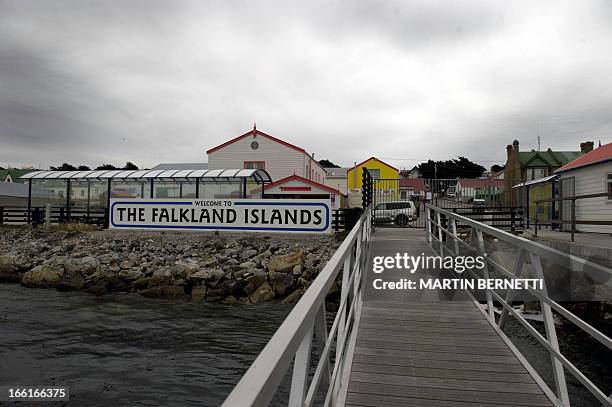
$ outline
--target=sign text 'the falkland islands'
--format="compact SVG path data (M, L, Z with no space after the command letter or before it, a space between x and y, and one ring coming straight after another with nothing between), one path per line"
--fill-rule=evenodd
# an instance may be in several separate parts
M119 229L164 229L187 230L217 230L267 232L330 233L331 204L329 200L249 199L210 200L178 199L158 199L141 200L111 199L110 228Z

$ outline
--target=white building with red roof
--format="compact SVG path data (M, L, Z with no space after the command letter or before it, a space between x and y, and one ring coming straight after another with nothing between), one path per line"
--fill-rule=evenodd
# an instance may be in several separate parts
M325 184L326 171L315 159L313 154L307 153L305 149L260 131L254 125L254 129L208 150L208 168L215 169L234 169L238 168L253 169L265 169L270 175L273 181L280 180L295 174L305 179L321 184Z
M606 225L581 224L580 222L599 221L612 221L612 143L608 143L593 150L568 163L557 170L560 195L562 197L578 196L596 194L607 194L603 196L576 200L575 216L577 221L576 230L584 232L612 233L612 226ZM571 201L562 201L560 211L563 221L571 219ZM563 229L568 230L570 225L566 224Z
M297 175L293 175L266 185L264 188L266 198L309 199L330 199L332 208L336 209L344 206L345 195L337 189L313 181Z

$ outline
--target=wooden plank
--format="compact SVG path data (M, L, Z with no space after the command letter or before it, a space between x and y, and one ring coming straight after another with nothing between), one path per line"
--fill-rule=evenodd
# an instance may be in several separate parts
M375 340L371 340L365 339L359 336L357 342L357 346L368 348L396 350L410 354L416 351L420 352L443 353L468 354L485 356L492 355L500 355L513 357L514 355L509 348L502 349L498 348L478 347L461 347L449 342L447 345L434 344L436 345L410 343L390 342L383 339Z
M478 320L474 318L477 317L455 318L432 316L407 315L402 317L394 316L386 316L382 317L378 316L364 316L363 320L378 320L383 319L394 323L415 322L443 324L450 323L460 323L468 325L487 326L487 322L483 320Z
M517 372L509 372L503 369L498 372L493 373L489 371L473 370L469 370L464 367L452 369L444 367L433 367L428 363L424 363L420 366L400 366L377 363L366 363L354 361L352 370L356 372L378 373L382 374L403 375L426 377L469 379L488 381L518 383L533 383L533 379L526 371L520 370Z
M388 384L372 383L356 381L351 381L349 387L349 392L354 393L372 394L421 399L436 400L461 401L475 403L481 402L493 404L515 406L519 405L530 406L551 406L550 401L543 395L514 393L510 394L506 393L504 398L499 393L468 390L442 389L432 388L421 388L414 386L401 386Z
M497 333L491 329L480 329L472 327L465 327L462 329L452 326L442 326L435 324L396 324L378 320L379 321L364 321L364 329L372 330L373 329L381 333L386 332L398 331L407 333L411 332L418 334L436 333L443 337L445 333L449 336L461 336L465 335L487 337L485 336L497 337L499 340Z
M351 381L355 381L403 386L415 386L419 388L428 388L458 390L472 390L482 392L533 394L542 394L541 389L534 383L525 383L499 382L469 379L442 378L413 376L373 373L369 372L360 372L354 371L351 376Z
M485 361L485 359L479 355L427 352L419 352L415 351L409 353L409 356L413 358L443 360L449 360L475 362L481 361L483 363L515 364L519 364L518 359L513 356L487 356ZM401 351L382 349L375 349L357 346L355 350L355 354L360 354L376 356L387 356L396 357L403 354Z
M498 407L498 404L487 404L478 402L474 403L445 400L440 400L422 399L402 397L396 397L384 395L356 393L348 392L346 407L378 407L382 406L389 407L404 407L408 406L419 407Z
M395 356L379 356L356 354L354 357L354 363L381 364L391 366L427 367L451 370L481 371L493 374L507 372L522 373L526 372L523 366L519 364L511 364L507 365L501 364L488 364L481 361L474 362L449 360L433 360L428 358L423 359Z
M359 339L376 340L383 340L387 342L410 343L418 344L441 345L449 345L471 347L483 347L501 349L509 349L505 343L499 341L495 338L485 338L483 341L478 338L470 338L466 339L462 337L458 336L454 339L450 339L444 336L437 336L432 335L428 337L409 335L405 333L395 331L382 333L376 330L362 329L359 333Z

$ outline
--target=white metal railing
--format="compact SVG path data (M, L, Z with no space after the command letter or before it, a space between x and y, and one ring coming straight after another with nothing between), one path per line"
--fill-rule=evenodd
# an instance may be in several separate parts
M601 281L603 276L607 282L612 281L612 270L584 259L551 248L539 243L506 232L432 205L426 204L426 232L427 240L435 251L441 256L459 256L462 248L471 254L486 255L485 236L494 238L509 245L516 250L512 270L508 270L490 257L483 256L486 260L482 278L489 278L489 271L496 271L508 278L519 278L522 272L524 263L528 260L536 276L544 282L544 290L527 290L540 301L546 337L541 334L518 312L511 306L515 293L509 289L504 298L494 290L485 290L487 316L490 322L500 333L509 315L514 316L526 329L550 354L556 388L556 393L552 391L535 370L530 368L530 372L549 397L556 401L559 406L570 406L564 369L574 376L602 405L612 405L612 399L600 389L560 352L553 316L553 310L612 351L612 340L606 335L590 325L549 297L543 272L542 260L546 260L558 265L567 266L592 276ZM469 227L470 238L467 242L460 238L457 231L457 224ZM501 314L496 322L493 305L494 300L503 306ZM473 301L477 302L474 296L467 291ZM480 277L472 270L467 270L475 276Z
M338 405L345 396L351 359L351 347L354 343L362 302L363 270L367 263L372 230L372 211L370 206L364 213L327 264L319 274L224 402L223 407L267 406L272 400L293 361L291 385L288 405L293 407L312 406L317 396L324 398L324 406ZM342 279L339 308L329 332L327 328L327 314L324 300L340 273ZM316 356L316 366L314 374L309 382L310 363L312 356ZM335 356L333 364L329 355L335 344ZM316 355L312 351L313 336L316 344Z

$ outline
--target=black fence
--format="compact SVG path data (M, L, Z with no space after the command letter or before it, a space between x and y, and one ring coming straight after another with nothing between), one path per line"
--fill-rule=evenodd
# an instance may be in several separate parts
M81 223L94 224L104 226L108 225L106 208L86 208L72 207L69 212L66 207L50 207L50 224ZM31 223L35 225L46 223L47 212L45 207L33 207L28 211L28 207L0 207L0 225L19 225Z
M332 227L335 232L346 231L350 231L356 224L363 213L363 208L342 208L340 209L334 209L332 212Z

